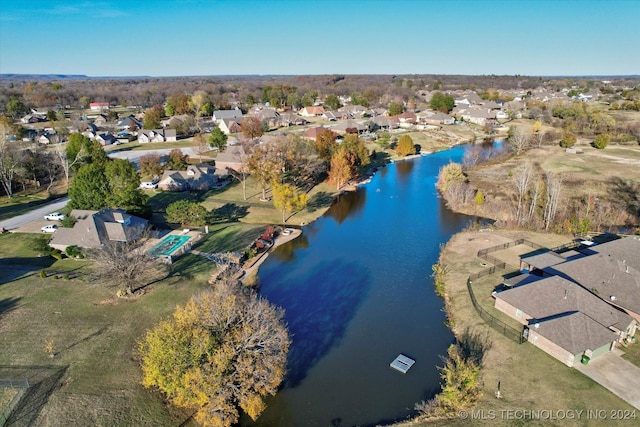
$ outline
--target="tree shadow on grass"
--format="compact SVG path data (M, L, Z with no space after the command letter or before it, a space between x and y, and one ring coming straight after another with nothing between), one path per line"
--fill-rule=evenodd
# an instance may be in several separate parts
M350 323L369 290L371 281L370 274L367 270L358 264L337 260L321 262L312 269L299 273L286 274L278 278L268 277L268 289L264 289L265 297L271 302L286 309L285 317L293 340L288 357L288 371L286 382L287 387L297 387L306 376L308 371L334 347L340 343Z
M307 209L311 212L324 208L331 206L335 198L329 193L325 191L320 191L311 197L307 204Z
M9 298L0 299L0 318L2 318L3 314L5 314L11 311L16 308L17 305L21 298L17 298L11 297Z
M66 366L58 367L53 366L49 367L26 367L22 369L20 376L14 376L14 378L28 378L29 386L24 394L6 421L5 426L9 426L13 427L34 425L42 408L45 406L50 396L56 389L60 387L61 380L65 373L68 367Z
M0 258L0 284L8 283L31 275L37 270L48 268L57 261L49 256L44 256L42 257L32 257L26 258L22 257L14 258Z
M232 203L226 203L226 204L216 209L212 210L210 219L212 223L221 222L236 222L248 215L249 206L240 206L236 204Z
M483 361L486 354L492 347L488 332L482 334L477 331L475 332L468 328L466 328L457 341L459 347L464 360L471 360L479 366L482 366Z

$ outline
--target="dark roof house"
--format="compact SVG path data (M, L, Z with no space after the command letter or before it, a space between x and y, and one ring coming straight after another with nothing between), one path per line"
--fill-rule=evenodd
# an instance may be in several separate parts
M101 247L109 242L127 242L137 239L147 227L148 221L144 219L128 214L124 209L107 208L100 211L84 210L72 210L70 215L78 219L73 228L58 228L54 234L49 244L53 248L64 250L69 246L76 246L81 248L96 249Z

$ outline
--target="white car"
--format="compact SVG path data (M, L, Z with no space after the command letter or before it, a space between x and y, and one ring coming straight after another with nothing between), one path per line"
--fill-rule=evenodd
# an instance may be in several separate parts
M44 216L44 219L49 220L61 220L65 218L65 215L59 212L53 212L55 213L51 213Z
M140 187L140 188L145 189L157 189L158 185L157 186L157 181L153 181L151 182L141 182Z
M56 231L57 227L55 224L50 224L41 228L41 231L45 233L53 233Z

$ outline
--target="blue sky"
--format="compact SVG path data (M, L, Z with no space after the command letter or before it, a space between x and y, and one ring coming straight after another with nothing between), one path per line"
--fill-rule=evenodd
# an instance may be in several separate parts
M83 74L91 76L157 76L267 74L430 74L617 75L640 74L640 0L569 1L547 0L451 0L447 1L427 0L242 0L228 1L180 0L110 1L0 0L0 73L59 74Z

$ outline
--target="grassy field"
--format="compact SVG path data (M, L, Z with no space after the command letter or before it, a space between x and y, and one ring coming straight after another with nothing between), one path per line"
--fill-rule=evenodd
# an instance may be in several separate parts
M128 299L119 299L114 296L116 289L91 283L82 273L91 268L91 262L67 260L54 262L49 257L40 257L31 249L34 235L0 234L0 273L0 378L29 378L32 386L15 411L25 425L98 425L107 426L134 425L167 426L180 425L189 415L179 412L169 413L160 396L139 386L140 373L135 350L137 340L161 318L170 314L178 304L183 304L195 293L207 287L207 280L216 268L212 262L192 254L185 255L172 265L169 277L145 288L145 295ZM194 247L206 251L241 251L263 230L262 226L239 223L212 225L209 232ZM34 269L46 268L51 274L44 279L35 274L17 277L7 277L5 267L17 259L39 259L43 260L42 265L33 265ZM53 358L44 350L47 342L53 345ZM76 278L67 280L63 278L67 273ZM24 263L22 273L26 272L28 263Z
M602 424L602 420L588 419L584 416L580 419L533 420L519 419L499 411L516 410L584 411L591 410L634 410L628 404L576 370L570 368L528 343L518 344L486 325L473 308L466 286L466 277L485 268L482 260L475 256L478 250L521 238L525 238L546 247L555 247L571 239L555 235L520 232L501 232L464 232L453 236L444 249L442 260L447 267L446 294L453 316L452 325L457 336L467 331L479 334L490 347L483 360L481 399L471 408L475 411L484 410L486 415L492 411L497 416L493 419L476 420L460 418L421 423L415 422L404 425L423 426L437 425L456 426L470 425L511 426L529 425L596 426ZM484 277L481 283L476 284L476 295L486 309L493 307L489 291L502 280L499 271L496 275ZM522 245L491 254L497 258L511 264L518 255L530 251L529 247ZM607 420L608 425L632 425L628 421L618 422ZM495 397L499 381L501 386L501 400Z

